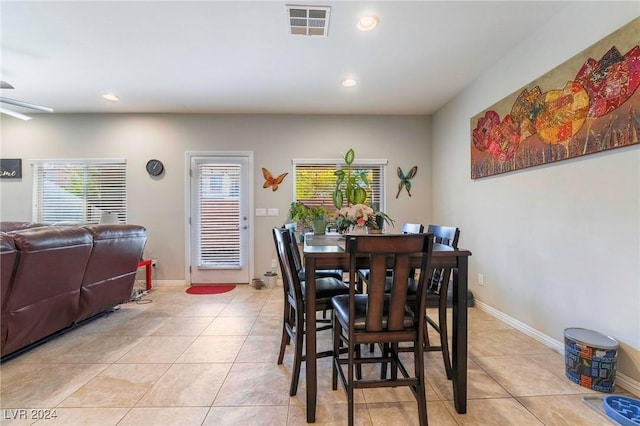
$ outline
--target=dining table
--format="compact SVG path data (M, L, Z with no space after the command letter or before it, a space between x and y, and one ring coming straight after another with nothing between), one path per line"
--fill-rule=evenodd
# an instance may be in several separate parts
M315 269L341 269L348 272L349 266L349 253L345 251L346 237L341 234L321 234L305 233L303 252L305 271L305 293L306 325L306 388L307 422L314 423L316 416L317 388L317 363L316 318ZM452 290L453 294L452 307L452 383L455 410L462 415L467 412L467 340L468 330L467 323L468 259L471 253L468 249L454 248L441 244L433 244L431 263L434 268L452 268ZM367 258L357 259L357 269L368 269ZM415 256L413 266L419 267L421 256Z

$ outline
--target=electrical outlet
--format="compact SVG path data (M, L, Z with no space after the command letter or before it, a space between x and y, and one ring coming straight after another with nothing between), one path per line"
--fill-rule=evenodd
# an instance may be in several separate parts
M277 259L272 259L271 266L272 268L276 268L277 266Z
M483 274L479 273L478 276L478 285L480 286L484 286L484 279Z
M157 268L158 266L158 260L154 259L152 259L151 264L152 268Z

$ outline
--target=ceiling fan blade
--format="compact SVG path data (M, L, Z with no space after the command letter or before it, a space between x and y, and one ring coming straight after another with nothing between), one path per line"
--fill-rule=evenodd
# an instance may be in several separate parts
M0 81L0 89L14 89L14 87L10 84L4 81Z
M16 118L18 118L22 120L27 121L31 119L31 117L25 115L17 112L13 111L0 107L0 113L6 114Z
M3 97L0 97L0 102L9 104L21 107L35 110L45 112L50 112L50 113L54 112L53 108L42 106L21 101Z

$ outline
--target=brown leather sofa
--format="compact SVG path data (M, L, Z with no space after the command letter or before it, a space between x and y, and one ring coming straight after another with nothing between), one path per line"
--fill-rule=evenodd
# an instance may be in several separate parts
M38 343L130 299L138 264L143 252L147 237L146 228L136 225L122 225L44 226L40 224L21 225L16 221L10 225L3 224L0 229L14 229L7 232L0 232L1 308L0 328L2 333L0 354L4 360L14 355L25 348Z

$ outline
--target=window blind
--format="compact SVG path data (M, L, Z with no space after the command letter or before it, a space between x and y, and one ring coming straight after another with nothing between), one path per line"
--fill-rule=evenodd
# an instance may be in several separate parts
M33 173L33 220L37 222L52 223L64 222L98 224L105 213L115 216L119 222L126 223L127 219L126 202L126 160L122 159L101 160L83 159L71 160L42 160L32 161Z
M241 166L236 164L199 164L199 201L200 229L200 252L198 268L203 269L229 269L241 267L240 242L241 171Z
M334 173L337 168L346 167L336 160L294 160L295 188L295 201L299 201L309 206L324 206L335 212L332 197L336 182L336 178ZM352 164L352 170L359 172L365 171L370 184L366 203L376 210L384 210L384 188L386 160L361 160L361 162Z

